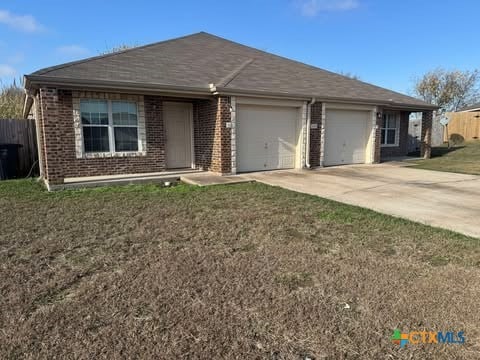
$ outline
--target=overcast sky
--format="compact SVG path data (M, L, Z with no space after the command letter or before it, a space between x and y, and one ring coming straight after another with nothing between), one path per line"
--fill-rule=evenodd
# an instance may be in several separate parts
M140 45L198 32L204 31L329 70L347 72L358 75L362 80L405 93L411 91L413 78L437 67L468 69L480 68L480 49L478 42L480 31L480 1L384 0L327 0L157 1L86 0L73 2L53 0L26 1L1 1L0 6L0 79L4 84L40 68L95 55L108 48L123 43Z

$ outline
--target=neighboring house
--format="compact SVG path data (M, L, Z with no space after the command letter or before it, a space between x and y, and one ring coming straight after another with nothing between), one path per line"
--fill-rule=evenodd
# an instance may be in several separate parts
M457 111L458 112L479 112L480 110L480 103L476 103L476 104L471 105L463 108Z
M25 77L26 98L25 115L33 108L38 130L41 174L49 189L61 186L65 179L101 175L155 173L169 169L196 168L223 174L289 168L301 168L360 163L376 163L387 157L405 155L408 150L408 121L411 112L423 112L422 139L427 139L424 148L428 146L432 112L436 107L411 97L233 42L203 32L188 36L39 70Z

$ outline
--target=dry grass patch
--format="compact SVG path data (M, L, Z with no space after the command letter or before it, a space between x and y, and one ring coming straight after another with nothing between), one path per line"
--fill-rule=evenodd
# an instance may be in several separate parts
M200 188L185 186L163 189L153 186L138 186L46 193L37 184L27 181L0 182L0 208L4 209L0 226L0 358L248 358L299 359L307 357L345 359L399 358L478 359L480 339L478 301L480 294L480 243L476 239L314 197L260 184L246 184ZM394 328L404 330L465 331L466 345L412 345L402 350L390 342Z

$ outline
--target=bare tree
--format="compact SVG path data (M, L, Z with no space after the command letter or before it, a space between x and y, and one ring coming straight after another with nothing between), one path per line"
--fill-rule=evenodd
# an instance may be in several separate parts
M478 84L480 79L480 75L478 70L469 71L451 70L451 71L439 68L425 74L415 80L414 89L414 93L420 98L427 102L438 106L445 111L455 111L475 101L479 96Z
M12 84L6 85L2 85L0 88L0 118L22 118L23 114L23 107L24 93L22 87L17 85L15 79Z
M351 72L345 71L340 71L337 73L346 77L348 77L355 80L359 80L362 79L358 75Z
M132 44L134 45L128 44L123 43L118 45L117 45L107 48L103 51L100 51L99 54L101 55L105 55L122 51L130 49L135 47L139 45L137 44Z

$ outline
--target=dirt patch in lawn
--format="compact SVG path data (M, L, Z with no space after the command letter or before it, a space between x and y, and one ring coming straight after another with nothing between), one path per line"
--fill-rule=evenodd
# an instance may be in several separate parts
M477 359L480 349L478 300L480 296L480 245L478 240L341 204L260 184L246 184L200 188L186 186L164 189L153 186L139 186L47 193L34 183L26 181L0 182L0 291L0 358L188 358L351 359L394 358ZM402 331L465 331L465 344L410 344L401 349L389 339L396 328Z

